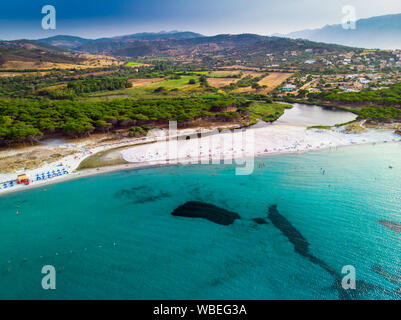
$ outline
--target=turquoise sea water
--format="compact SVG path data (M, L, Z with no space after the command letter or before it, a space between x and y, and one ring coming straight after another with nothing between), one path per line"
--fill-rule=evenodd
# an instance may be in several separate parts
M356 268L356 278L388 290L365 291L359 299L401 299L394 291L398 285L372 270L373 266L379 266L395 277L401 277L401 235L379 224L378 219L401 223L401 143L371 146L356 146L315 153L270 157L257 159L254 175L236 177L234 166L207 165L164 167L120 172L77 180L0 197L0 299L338 299L338 293L333 288L333 277L324 269L296 252L293 243L267 218L268 225L257 225L249 219L266 217L270 206L276 204L279 211L310 243L310 252L341 275L342 266L351 265ZM174 217L170 214L173 210L188 201L200 201L209 203L239 214L243 218L228 226L222 226L206 220ZM41 288L42 277L41 270L44 265L54 265L57 271L57 290L46 291Z

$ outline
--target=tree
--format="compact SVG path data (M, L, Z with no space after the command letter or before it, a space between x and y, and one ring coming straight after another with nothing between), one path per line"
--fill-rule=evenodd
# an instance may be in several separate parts
M208 87L209 85L207 79L208 78L204 75L202 75L199 80L200 80L200 84L205 87Z
M308 92L309 91L305 89L301 89L298 91L298 95L297 96L301 98L303 98L307 96Z
M88 133L94 129L94 128L91 123L83 119L76 120L78 119L69 119L63 127L63 131L68 135L70 135L76 137L81 136Z
M5 57L1 54L0 55L0 66L2 66L6 61Z

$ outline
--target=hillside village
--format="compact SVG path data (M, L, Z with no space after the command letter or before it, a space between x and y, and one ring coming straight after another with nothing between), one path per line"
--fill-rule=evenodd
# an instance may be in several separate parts
M401 50L386 51L372 50L364 50L360 52L356 52L352 51L346 54L333 55L329 58L313 52L313 49L307 49L300 53L296 51L289 53L292 57L303 55L303 62L298 59L298 62L300 71L289 78L281 85L276 93L277 96L295 96L299 95L304 96L309 92L313 93L325 91L329 91L334 89L338 92L358 92L365 89L378 90L385 89L401 80ZM279 63L274 55L269 55L267 60L273 64L268 63L268 67L281 68L287 68L294 63L289 63L289 59L283 58ZM305 53L313 55L313 57L306 58Z

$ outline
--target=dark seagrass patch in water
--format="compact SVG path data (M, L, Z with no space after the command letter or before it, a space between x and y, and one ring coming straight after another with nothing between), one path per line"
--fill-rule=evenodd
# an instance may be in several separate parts
M173 216L189 218L199 218L208 220L217 224L227 226L233 224L237 220L242 219L237 213L229 211L207 203L191 201L177 208L171 213Z

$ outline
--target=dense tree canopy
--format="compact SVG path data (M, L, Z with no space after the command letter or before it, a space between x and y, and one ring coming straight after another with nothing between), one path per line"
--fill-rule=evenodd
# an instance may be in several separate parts
M366 119L370 121L380 121L392 119L399 120L401 120L401 109L398 109L394 107L384 107L376 106L372 105L365 108L359 112L359 118L362 119Z
M222 108L235 104L240 105L245 102L235 98L216 98L209 99L205 98L150 100L135 100L129 99L95 102L58 101L46 99L40 100L5 99L0 101L0 142L8 142L28 140L41 135L58 132L73 136L81 136L97 130L102 131L112 128L121 128L147 124L153 125L170 120L175 120L180 123L200 117L216 116L228 117L227 113L209 111L217 107Z

